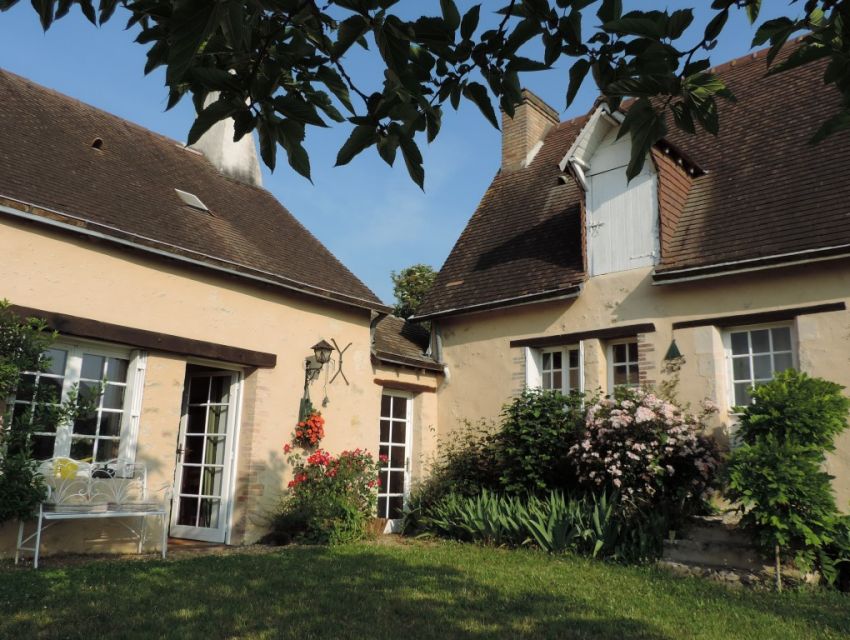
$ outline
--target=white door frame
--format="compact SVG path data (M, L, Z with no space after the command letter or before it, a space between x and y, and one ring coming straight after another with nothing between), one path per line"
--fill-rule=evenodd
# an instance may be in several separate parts
M241 397L243 376L241 370L222 366L215 362L212 370L193 372L187 371L183 406L177 443L178 447L184 447L188 414L188 397L191 377L230 377L230 388L225 437L225 444L219 512L219 526L214 529L177 524L180 506L183 460L176 461L174 476L174 502L172 506L170 524L170 536L229 544L232 530L234 478L236 471L236 457L241 419Z
M404 444L405 452L403 506L407 507L411 485L411 471L413 420L413 408L414 396L412 393L389 388L382 388L381 398L385 395L390 396L403 398L407 400L405 421L406 425L405 434L406 435ZM388 519L384 533L392 533L400 531L402 524L402 519ZM379 422L378 426L379 434L379 453L380 451L380 421L383 417L379 409ZM378 490L380 495L381 489Z

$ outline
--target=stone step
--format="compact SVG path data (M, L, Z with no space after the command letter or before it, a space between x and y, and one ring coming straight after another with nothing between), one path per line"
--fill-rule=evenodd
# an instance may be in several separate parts
M736 527L721 520L710 520L703 518L698 519L694 519L690 525L681 532L680 538L706 543L719 543L748 546L751 545L750 537Z
M765 564L757 552L749 543L743 544L735 542L700 541L687 538L675 540L665 540L662 558L665 561L695 566L712 567L732 569L743 571L761 571Z

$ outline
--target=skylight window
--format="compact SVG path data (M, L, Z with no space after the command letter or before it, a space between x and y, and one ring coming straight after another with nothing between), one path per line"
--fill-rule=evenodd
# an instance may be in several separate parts
M195 209L202 211L209 212L209 208L194 194L175 188L176 193L183 203Z

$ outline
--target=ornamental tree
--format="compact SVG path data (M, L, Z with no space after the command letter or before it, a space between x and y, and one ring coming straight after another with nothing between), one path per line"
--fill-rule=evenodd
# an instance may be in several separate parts
M634 98L620 129L633 140L628 176L638 175L650 147L665 135L668 111L675 126L692 134L699 129L716 134L720 126L716 101L735 99L721 79L711 71L711 55L732 11L745 11L751 22L758 21L762 0L712 0L713 16L706 25L695 25L692 9L667 11L661 3L640 3L641 9L624 13L622 0L504 0L494 15L475 4L462 15L454 0L430 4L387 0L130 0L31 0L45 30L76 5L93 25L107 22L119 7L138 34L136 41L148 48L145 73L164 65L169 109L189 95L198 115L187 136L190 145L218 120L233 118L237 139L256 129L264 162L273 170L278 146L283 148L291 167L309 179L310 163L304 143L308 126L325 127L330 121L346 124L352 131L336 157L340 166L371 146L391 166L400 152L412 180L423 187L424 173L419 144L437 137L446 105L456 110L462 100L473 101L494 127L499 127L494 101L510 116L520 101L521 75L549 68L566 57L570 69L565 80L566 105L570 106L583 82L590 76L611 109L618 109L626 98ZM790 0L789 15L761 23L752 46L770 45L766 72L777 73L817 59L829 58L823 81L841 91L843 107L814 134L814 142L850 125L850 0ZM356 45L380 61L384 74L368 86L352 79L350 50ZM791 37L804 32L801 44L786 57L778 56ZM0 11L14 6L20 0L0 0ZM543 54L530 54L528 44L537 43Z

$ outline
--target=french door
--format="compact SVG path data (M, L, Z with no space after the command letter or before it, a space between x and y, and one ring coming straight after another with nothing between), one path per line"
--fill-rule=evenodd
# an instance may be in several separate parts
M400 528L403 508L410 490L411 425L412 398L399 393L384 391L381 401L379 444L379 454L381 458L380 485L378 496L378 517L388 519L387 531L395 531Z
M186 380L184 406L179 433L175 479L175 497L170 532L176 537L223 543L226 537L230 493L229 489L232 459L232 442L235 432L239 378L237 373L228 371L207 372L188 372Z

